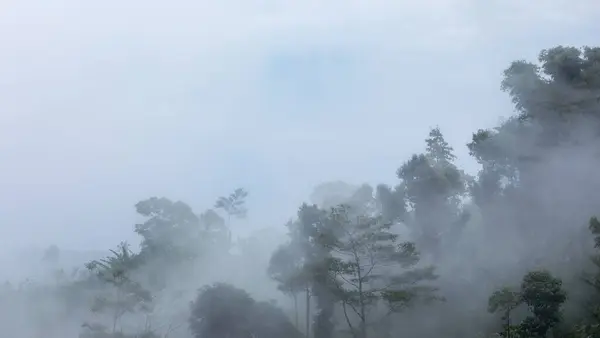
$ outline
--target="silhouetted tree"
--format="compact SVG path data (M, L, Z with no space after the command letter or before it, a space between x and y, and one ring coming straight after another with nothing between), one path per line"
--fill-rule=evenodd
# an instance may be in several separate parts
M465 174L454 165L455 156L452 149L444 139L438 127L430 131L429 136L426 140L427 150L424 154L415 154L397 170L397 175L402 181L406 203L414 211L414 224L410 224L417 233L417 243L423 251L432 253L435 257L439 257L442 241L445 236L452 238L464 225L468 219L467 215L461 207L461 199L467 191L467 180Z
M95 276L100 283L97 295L92 305L91 311L95 313L104 313L112 320L108 325L98 322L84 324L84 335L96 338L112 337L110 338L130 337L123 332L120 325L124 315L139 312L151 312L152 300L152 294L138 282L132 279L132 273L140 264L138 256L131 251L126 243L121 243L116 250L111 250L112 255L100 260L94 260L86 265L87 269Z
M269 303L254 301L247 292L227 284L219 283L202 288L197 298L191 305L191 315L189 321L191 331L196 338L215 337L242 338L251 338L255 337L274 338L286 337L295 338L302 337L280 309Z
M322 228L319 239L320 244L330 249L333 254L329 261L329 275L333 280L337 295L341 302L348 326L355 337L367 338L368 326L375 322L369 316L369 310L380 302L384 302L392 313L400 311L418 300L436 300L436 288L425 282L437 279L432 267L418 267L419 256L412 242L398 242L398 235L390 232L391 224L382 221L382 217L365 215L353 215L350 207L342 205L332 210L327 219L327 227ZM354 327L350 313L358 318L358 328Z
M563 289L561 280L555 277L549 272L545 270L531 271L524 276L519 291L513 291L507 288L502 289L493 293L489 300L489 311L492 312L502 311L505 322L501 335L505 337L532 338L545 338L548 334L561 320L561 308L566 299L566 291ZM510 318L511 311L521 304L524 304L528 309L530 313L519 325L511 325Z

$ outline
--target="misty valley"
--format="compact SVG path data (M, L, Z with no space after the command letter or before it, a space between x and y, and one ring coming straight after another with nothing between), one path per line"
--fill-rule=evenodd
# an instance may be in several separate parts
M52 245L40 256L36 276L8 282L0 287L0 330L6 338L357 338L500 337L511 338L577 338L600 337L600 219L600 111L600 48L557 47L541 51L537 62L515 61L505 70L501 88L514 103L515 113L494 128L475 130L466 148L479 165L478 173L471 175L457 165L454 149L437 126L423 137L422 152L399 161L397 171L389 174L389 182L373 186L334 181L320 184L285 225L271 225L248 236L233 236L231 232L253 213L246 203L253 195L242 187L220 198L203 210L193 210L187 202L156 196L135 203L135 211L142 220L132 228L141 243L139 247L123 242L75 267L65 263L70 253ZM381 144L393 153L394 144Z

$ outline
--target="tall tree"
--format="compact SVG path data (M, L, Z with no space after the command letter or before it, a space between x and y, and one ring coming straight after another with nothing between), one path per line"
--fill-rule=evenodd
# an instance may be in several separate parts
M527 306L532 314L525 319L521 324L521 330L526 337L537 338L541 338L546 337L550 330L558 324L562 317L561 308L567 297L566 292L562 286L562 281L558 278L554 277L551 273L545 270L533 271L525 275L521 284L521 297L523 301Z
M152 303L152 294L132 278L133 271L140 265L139 257L131 251L126 243L121 243L116 250L111 250L112 255L100 260L95 260L85 265L97 280L100 294L96 296L91 308L92 312L107 314L111 319L110 325L105 325L101 322L85 323L86 334L90 337L99 338L111 338L126 337L121 325L123 316L129 313L134 314L138 312L150 312Z
M292 297L294 305L295 326L299 328L298 295L309 286L309 277L304 270L303 261L302 256L298 249L294 247L294 243L288 243L281 246L272 254L268 269L268 274L273 280L277 281L279 290Z
M427 145L426 149L426 153L429 159L433 161L437 164L444 165L451 165L457 157L453 153L454 150L445 139L438 126L431 129L429 133L429 137L425 140Z
M501 87L511 98L517 113L494 129L476 131L468 146L471 153L482 165L482 169L471 186L475 202L481 208L486 231L498 243L503 243L512 238L519 238L511 243L513 250L527 251L521 256L533 266L535 260L549 261L550 257L547 252L545 243L569 236L563 224L582 223L587 220L582 217L598 211L594 202L600 198L600 182L595 177L594 168L600 164L597 145L600 127L600 74L598 65L600 61L600 48L558 46L540 51L536 62L521 60L513 62L505 71ZM561 213L556 212L556 205L560 205ZM565 165L582 162L586 165ZM581 255L580 251L568 255ZM570 257L571 260L585 257ZM547 231L550 227L556 231Z
M178 261L193 258L198 252L204 233L200 223L200 219L193 211L191 207L181 201L173 202L165 197L161 198L154 197L138 202L135 206L139 215L146 217L145 222L135 225L135 232L142 236L141 249L141 253L142 257L150 259L158 257L172 261Z
M296 220L287 224L288 230L289 242L279 250L275 252L271 260L270 273L280 284L280 288L287 290L304 291L306 298L305 302L306 334L310 334L311 306L311 299L315 297L317 310L312 324L314 338L332 338L334 326L332 320L337 299L333 295L327 272L327 265L330 254L329 250L318 243L319 234L326 223L327 212L314 205L303 204L298 211Z
M488 173L483 176L489 180L492 172L496 172L496 181L507 179L514 182L519 181L518 175L537 167L531 164L539 163L549 150L565 143L576 144L586 144L600 136L597 132L600 121L600 75L598 71L600 56L600 48L585 47L582 49L571 47L558 46L540 51L537 64L521 60L513 62L504 72L504 78L501 85L502 90L508 93L519 115L509 119L493 130L479 130L473 136L473 140L468 146L472 154L483 166L483 171Z
M292 242L300 249L303 262L303 275L307 276L308 282L306 293L306 298L307 336L310 332L310 303L311 297L315 297L317 310L312 323L314 338L332 338L334 326L332 321L336 299L332 296L331 289L330 280L327 276L327 263L331 253L329 249L319 244L318 239L320 232L327 226L326 219L326 212L315 205L310 206L305 204L298 210L298 218L297 222L291 223L290 234L292 238Z
M137 213L145 218L144 222L135 225L135 232L142 237L141 246L139 257L147 263L144 267L148 281L154 290L159 290L166 287L169 278L179 278L173 272L206 253L210 247L211 238L205 226L202 225L200 217L194 213L191 207L185 203L180 201L174 202L167 198L153 197L139 202L135 205Z
M600 59L600 48L583 47L583 49L572 47L558 46L553 48L542 50L538 57L539 65L522 60L513 62L504 73L505 77L502 83L502 89L508 92L523 120L532 120L541 126L538 145L555 146L564 142L580 142L589 137L598 138L598 133L586 134L581 132L597 130L600 125L600 76L598 63ZM575 123L579 128L573 128Z
M425 282L437 279L432 267L418 267L419 256L412 242L398 242L398 236L389 231L392 224L383 222L380 216L353 216L349 206L343 205L333 209L328 218L328 225L320 234L320 244L330 249L334 254L329 261L329 275L333 278L337 293L342 305L348 326L355 337L366 338L368 333L368 327L377 321L369 317L369 310L383 301L392 312L400 311L418 299L434 300L436 288ZM352 315L358 317L358 328L353 324Z
M239 188L235 190L228 196L219 197L215 203L214 208L217 209L222 209L226 214L228 218L228 227L230 222L231 217L241 218L245 218L247 214L247 209L245 205L248 194L243 188Z
M507 287L501 289L494 292L490 297L488 301L488 312L493 313L500 312L502 315L502 319L504 322L503 329L500 333L501 336L507 338L513 338L518 334L517 330L518 328L512 324L511 317L512 313L522 302L521 296L518 291L515 291Z
M223 210L226 215L226 226L228 229L228 236L231 242L232 234L230 229L231 225L231 221L232 217L239 219L246 218L247 214L247 209L245 205L248 192L241 188L237 188L228 196L219 197L215 203L214 208Z
M453 164L454 157L453 150L444 139L442 134L437 127L430 131L429 136L426 140L427 146L427 153L415 155L398 169L397 175L402 181L406 203L414 211L414 221L413 228L417 233L417 243L423 251L432 253L435 257L439 257L443 237L452 238L468 220L468 214L461 207L461 198L465 195L467 181L464 173Z

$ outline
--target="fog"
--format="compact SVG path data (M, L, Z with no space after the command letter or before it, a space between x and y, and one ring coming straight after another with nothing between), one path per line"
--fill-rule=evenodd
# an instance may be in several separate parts
M70 287L86 277L86 263L109 256L119 243L127 242L136 254L145 238L133 230L149 219L136 211L136 203L158 196L187 204L197 216L215 207L215 201L241 187L248 192L246 217L230 219L220 211L231 240L226 247L207 244L198 258L185 267L158 259L133 274L153 292L153 311L147 317L132 315L120 321L128 336L97 336L93 337L149 337L133 332L150 323L158 337L190 337L190 304L200 288L222 281L246 291L257 301L273 301L305 335L305 301L299 296L300 316L288 294L284 294L267 271L275 249L291 240L285 223L296 218L301 203L315 203L325 209L351 199L361 184L371 185L375 197L378 184L399 185L396 171L416 153L424 153L429 130L438 127L456 155L454 162L468 186L488 164L469 154L475 131L500 126L517 112L509 94L500 90L504 70L515 60L536 61L541 50L558 46L598 46L600 4L590 0L541 2L448 0L410 1L194 1L102 1L98 2L10 0L0 3L0 236L0 278L12 284L0 302L0 329L8 338L79 337L82 323L107 320L90 310L90 300ZM560 278L569 291L575 288L593 253L587 223L598 212L597 141L588 137L596 122L585 117L570 124L572 133L582 135L577 146L558 146L549 150L536 143L542 132L534 130L525 135L503 132L497 138L501 147L543 157L542 163L518 167L520 194L483 203L471 190L463 192L461 208L470 214L460 233L440 245L440 252L423 252L419 266L434 265L439 276L436 283L446 301L433 306L420 304L398 317L388 334L410 337L477 336L492 329L498 319L486 313L489 294L503 285L520 285L520 278L531 269L546 268ZM411 206L392 230L405 240L415 241L419 250L428 246L410 226L423 214ZM565 318L575 317L576 300L588 296L570 292ZM448 214L434 208L426 222L438 225ZM164 277L161 288L148 287L152 273ZM336 330L343 331L345 320L336 307ZM43 259L52 245L59 249L59 258ZM320 309L314 300L311 317Z

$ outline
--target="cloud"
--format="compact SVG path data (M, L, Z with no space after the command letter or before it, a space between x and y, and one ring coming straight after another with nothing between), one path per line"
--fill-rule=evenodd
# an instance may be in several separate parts
M307 197L313 184L330 179L377 182L394 180L394 169L412 152L419 151L428 128L439 124L469 169L476 170L463 147L473 130L494 124L500 115L510 114L510 104L498 88L501 71L514 58L534 57L538 50L571 39L575 45L595 40L591 28L599 11L596 2L584 0L575 3L557 0L531 4L516 0L483 2L471 0L390 1L383 0L277 1L272 0L174 1L130 1L14 0L0 4L0 159L0 236L17 238L13 245L56 243L71 246L110 246L131 232L134 202L151 195L165 195L188 201L197 208L210 207L215 196L241 185L248 187L254 199L254 223L273 225L292 215L297 204Z

